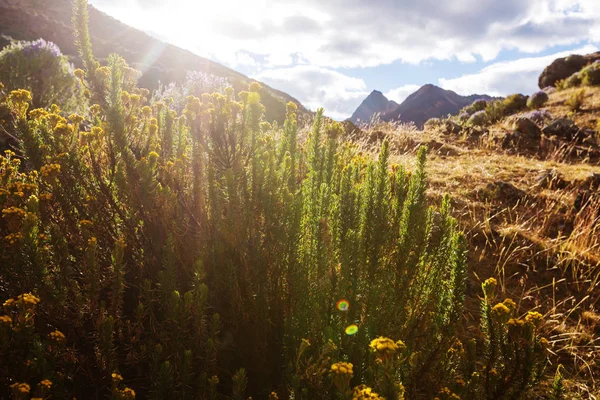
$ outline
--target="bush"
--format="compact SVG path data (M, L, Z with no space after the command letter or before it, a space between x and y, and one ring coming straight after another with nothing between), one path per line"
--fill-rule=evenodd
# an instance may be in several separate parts
M469 116L470 116L476 112L481 111L485 109L488 103L486 100L482 99L477 99L472 103L468 106L463 108L460 113L465 113Z
M469 118L467 123L472 126L482 126L486 124L489 120L486 111L479 111L475 113Z
M12 151L0 156L0 233L3 313L0 317L0 396L58 398L89 397L125 399L142 398L279 398L317 399L373 397L395 399L457 394L472 399L518 396L537 380L539 363L544 359L537 314L520 320L512 304L505 302L508 311L493 305L493 281L485 282L482 320L485 336L464 346L458 338L458 323L462 320L467 275L465 239L451 213L449 196L444 196L439 208L427 205L426 148L418 150L414 171L389 165L390 147L385 140L376 159L341 141L342 125L323 118L323 109L318 110L305 141L299 135L295 104L289 102L283 127L266 123L258 83L235 95L232 89L202 97L188 96L183 114L152 101L124 75L128 68L121 58L112 54L106 67L97 65L86 38L87 1L75 1L80 51L94 72L87 70L90 97L106 100L89 108L90 128L80 132L81 116L73 114L66 120L57 108L29 110L30 94L20 89L1 99L15 116L21 145L19 158Z
M573 92L566 101L565 103L569 108L570 111L576 112L580 110L584 103L585 97L585 91L584 89L580 89L580 90Z
M41 39L31 42L14 42L0 51L0 80L8 90L26 89L32 93L32 103L34 108L50 107L54 103L61 104L65 112L81 112L84 107L84 88L80 80L76 77L72 66L54 43Z
M504 116L512 115L519 112L523 110L527 107L528 97L524 95L520 94L514 94L505 98L503 102L504 106Z
M530 96L527 102L527 107L531 109L536 109L544 106L549 99L549 97L547 93L543 91L540 91L536 92Z
M552 114L548 111L543 109L544 110L537 110L522 114L524 118L525 117L537 123L538 124L543 124L544 122L552 120L553 118Z
M588 86L595 86L600 85L600 63L593 63L580 71L579 75L581 78L581 84Z
M577 87L581 86L582 80L579 72L577 72L568 77L561 86L562 89L565 89Z
M424 125L425 129L434 129L441 126L442 124L442 120L439 118L431 118L427 120Z

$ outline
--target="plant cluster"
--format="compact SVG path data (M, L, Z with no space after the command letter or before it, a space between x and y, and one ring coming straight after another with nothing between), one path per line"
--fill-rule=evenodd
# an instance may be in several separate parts
M518 320L511 304L508 314L495 309L490 281L484 285L483 340L464 350L457 334L465 296L467 272L464 237L452 215L448 195L437 208L427 202L426 148L419 149L413 171L391 164L389 144L384 140L377 160L341 140L343 126L325 119L320 108L305 141L300 137L295 105L289 102L284 125L266 123L258 83L235 95L233 90L187 97L181 114L164 101L151 101L149 91L136 87L137 74L118 55L111 55L105 67L94 58L89 39L86 0L77 0L74 5L75 33L85 69L75 71L91 105L81 113L63 112L60 105L33 108L29 90L10 90L0 100L10 111L16 149L0 155L0 295L4 301L0 324L0 397L83 398L91 392L116 399L151 398L243 399L250 395L260 398L328 399L334 396L347 399L394 399L426 397L511 398L533 385L544 359L536 314Z

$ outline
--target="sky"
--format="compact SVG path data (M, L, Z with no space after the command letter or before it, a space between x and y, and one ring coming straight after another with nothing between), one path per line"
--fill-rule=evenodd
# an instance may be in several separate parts
M169 42L225 65L295 97L309 109L324 107L327 115L339 119L347 119L371 90L378 90L399 103L424 84L431 83L463 95L480 94L503 96L514 93L530 94L537 90L537 79L543 68L556 58L574 53L583 54L600 49L600 0L275 0L90 0L90 3L119 20Z

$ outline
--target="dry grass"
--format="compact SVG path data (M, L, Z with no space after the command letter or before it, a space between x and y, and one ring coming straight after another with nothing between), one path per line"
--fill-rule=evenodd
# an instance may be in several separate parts
M592 174L600 174L600 164L584 157L577 157L575 146L564 144L542 154L500 149L498 144L489 137L507 130L502 121L489 128L491 134L473 139L467 137L444 135L439 128L424 132L409 126L375 123L363 128L368 134L352 138L367 151L376 151L383 137L390 139L394 162L411 166L415 150L422 145L429 145L428 171L432 201L438 201L443 194L450 193L453 199L455 214L467 233L470 245L469 259L473 274L470 284L471 295L466 308L476 316L479 301L476 295L480 282L489 276L497 276L503 295L518 300L520 310L536 309L545 315L547 337L551 341L549 375L553 374L559 362L565 365L568 388L575 398L596 398L600 389L600 229L600 194L575 207L577 197L589 190L589 179ZM587 89L584 106L581 111L573 115L564 103L575 89L569 89L551 95L547 108L555 118L569 116L582 128L595 128L600 114L600 90ZM558 185L538 185L540 173L552 169L559 178ZM468 318L476 332L477 318ZM508 183L499 190L492 190L500 182Z

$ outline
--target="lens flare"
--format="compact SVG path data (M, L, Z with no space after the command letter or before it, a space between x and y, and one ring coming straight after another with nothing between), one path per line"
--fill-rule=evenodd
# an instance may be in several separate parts
M349 308L349 302L343 298L336 303L336 308L341 311L347 311Z
M356 334L358 331L358 326L354 324L353 324L346 327L345 332L346 334L351 336Z

